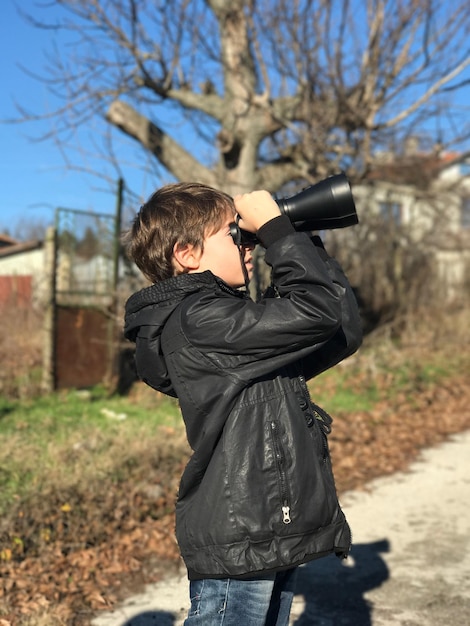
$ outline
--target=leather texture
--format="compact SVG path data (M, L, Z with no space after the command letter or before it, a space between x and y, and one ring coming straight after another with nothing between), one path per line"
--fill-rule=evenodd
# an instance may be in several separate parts
M266 251L266 261L271 267L276 296L255 303L242 292L233 290L210 272L181 275L135 293L126 304L125 336L136 343L136 365L139 376L151 387L178 398L189 442L193 452L181 479L176 510L176 535L190 578L248 577L292 567L333 552L344 557L350 549L351 533L337 499L327 442L331 418L311 401L306 381L355 352L363 339L357 304L351 288L339 265L303 233L294 232L275 241Z

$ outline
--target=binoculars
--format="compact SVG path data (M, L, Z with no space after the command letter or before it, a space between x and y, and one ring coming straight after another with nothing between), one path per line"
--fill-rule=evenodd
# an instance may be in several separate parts
M284 199L274 198L282 213L288 216L296 231L317 231L342 228L358 224L358 219L349 181L345 175L341 173L327 178L303 190L294 196ZM259 242L254 234L239 228L234 222L231 226L231 234L236 245L252 245Z

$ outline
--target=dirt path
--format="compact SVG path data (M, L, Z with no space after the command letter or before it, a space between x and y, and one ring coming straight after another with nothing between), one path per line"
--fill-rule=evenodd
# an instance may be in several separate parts
M320 560L299 569L298 590L292 612L291 626L441 626L445 624L464 626L469 623L470 603L470 430L436 447L424 451L408 470L369 483L367 490L347 492L342 498L342 504L353 531L354 546L351 557L343 564L333 557ZM182 572L147 588L144 593L132 597L112 612L101 614L92 621L93 626L181 626L188 607L186 573Z

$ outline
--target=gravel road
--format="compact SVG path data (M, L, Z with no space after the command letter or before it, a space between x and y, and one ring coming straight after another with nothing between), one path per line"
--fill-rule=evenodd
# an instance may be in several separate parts
M345 493L341 500L353 532L353 555L343 563L334 557L324 558L300 568L297 593L292 610L291 626L441 626L446 623L455 626L468 626L470 620L470 431L453 437L439 446L424 451L406 473L399 473L370 482L366 490ZM188 605L188 587L185 572L179 573L146 588L145 592L130 598L112 612L99 614L93 621L93 626L182 626Z

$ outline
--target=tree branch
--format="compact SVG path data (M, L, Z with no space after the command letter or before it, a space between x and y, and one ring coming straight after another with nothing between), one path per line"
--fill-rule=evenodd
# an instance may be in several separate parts
M391 119L390 119L384 123L384 127L388 128L395 126L415 112L427 101L435 94L439 92L441 88L457 76L462 73L465 68L470 66L470 57L468 57L448 74L437 81L420 97L414 101L412 105Z
M213 172L198 161L185 150L181 146L158 127L128 104L117 99L112 103L107 112L106 119L117 128L136 140L156 157L162 165L168 169L178 180L187 180L189 172L192 179L211 185L216 186L216 178Z

